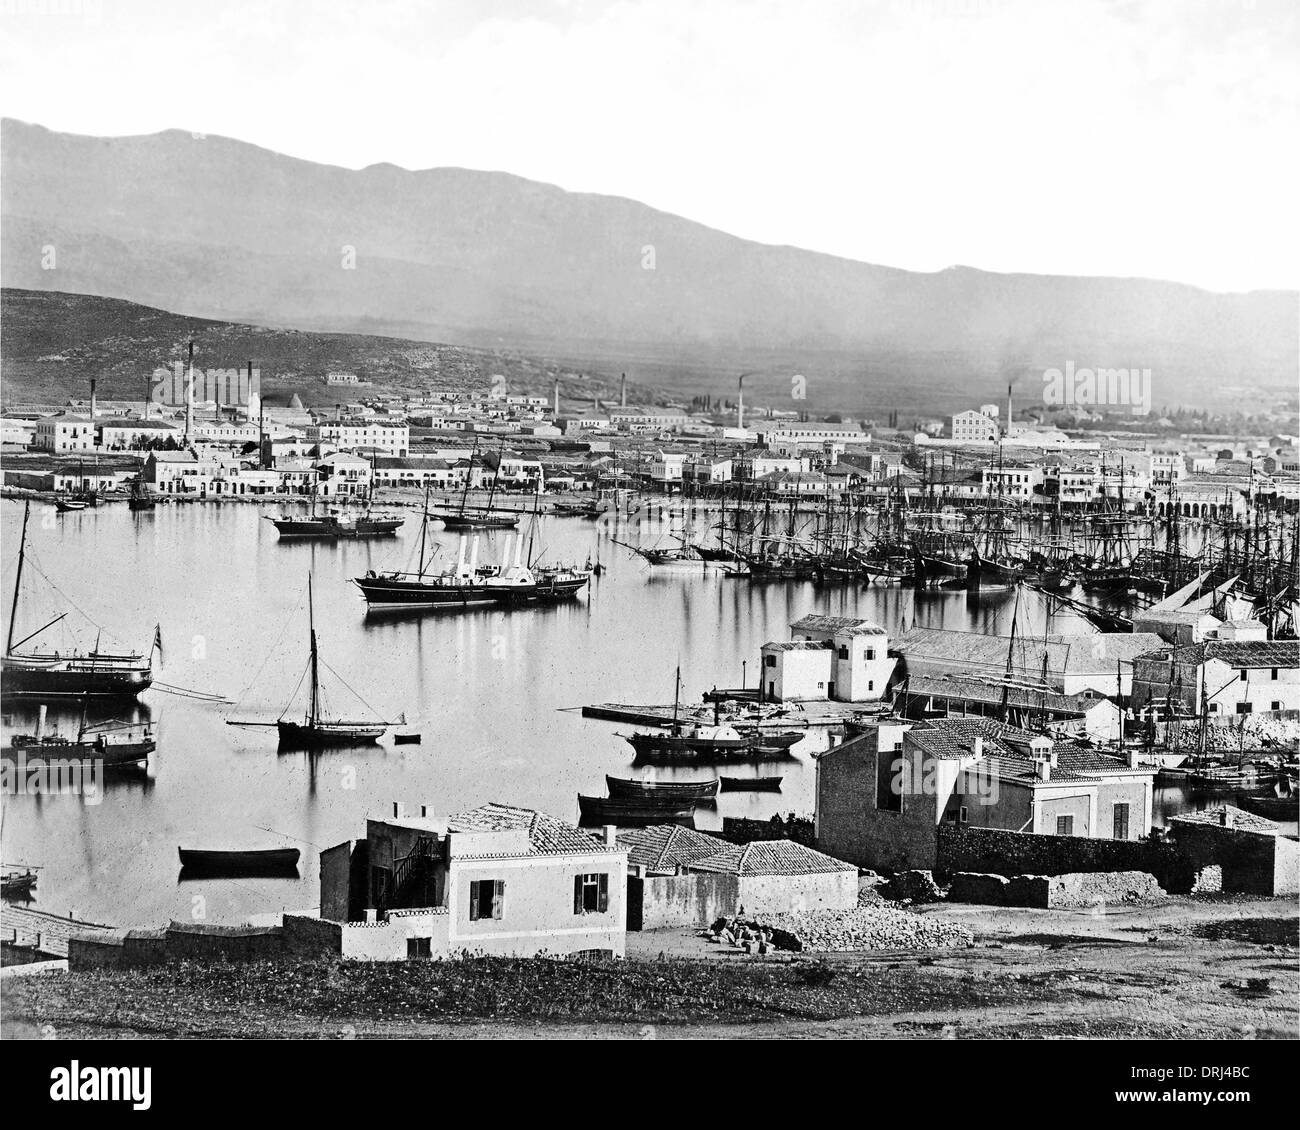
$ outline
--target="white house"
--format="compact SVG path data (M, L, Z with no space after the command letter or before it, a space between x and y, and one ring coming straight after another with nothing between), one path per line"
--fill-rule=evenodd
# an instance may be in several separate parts
M879 701L885 692L895 661L888 653L888 638L884 629L870 621L812 614L790 625L792 640L785 642L770 642L762 645L760 663L762 697L768 701L830 700L853 702Z

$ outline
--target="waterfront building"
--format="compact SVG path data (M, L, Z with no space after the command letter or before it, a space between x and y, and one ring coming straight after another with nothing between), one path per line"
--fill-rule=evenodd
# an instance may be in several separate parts
M1270 641L1263 639L1264 627L1257 622L1229 623L1219 628L1219 637L1183 646L1165 645L1136 656L1131 708L1136 712L1150 711L1161 714L1170 703L1184 716L1232 716L1300 710L1300 646L1294 641Z
M61 454L80 451L93 451L97 445L96 424L89 417L74 415L46 416L36 421L34 432L34 446L38 449Z
M897 660L890 655L886 630L869 620L810 614L790 625L791 641L763 643L760 653L760 690L763 700L775 702L825 700L852 702L879 701L884 695Z
M1138 766L1135 752L1116 758L1084 745L984 719L966 718L913 723L894 719L871 725L859 736L817 756L815 822L817 848L834 856L876 870L933 869L938 861L938 828L944 824L1048 835L1136 840L1150 833L1155 768Z
M1123 632L1007 638L946 629L914 628L895 639L894 648L900 658L895 681L908 677L974 677L997 681L1008 677L1023 685L1039 686L1069 695L1091 692L1104 696L1127 696L1131 691L1134 657L1162 647L1163 639L1154 633Z

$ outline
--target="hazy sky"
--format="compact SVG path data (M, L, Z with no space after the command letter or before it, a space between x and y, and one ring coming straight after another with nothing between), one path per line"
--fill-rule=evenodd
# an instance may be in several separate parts
M650 0L450 0L265 0L0 0L0 111L57 129L108 136L173 128L228 135L303 158L354 167L385 161L412 168L446 165L505 170L576 190L625 195L754 240L789 244L927 272L958 263L999 271L1155 276L1222 290L1300 286L1298 11L1296 0L1171 0L1151 3L1092 0L784 0Z

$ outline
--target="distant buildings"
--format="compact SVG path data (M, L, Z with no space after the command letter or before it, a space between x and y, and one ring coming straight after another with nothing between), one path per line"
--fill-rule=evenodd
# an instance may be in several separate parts
M1000 434L999 422L996 417L996 406L987 406L993 408L994 415L987 415L985 411L968 410L960 412L952 416L951 421L952 440L962 442L989 443L996 442Z

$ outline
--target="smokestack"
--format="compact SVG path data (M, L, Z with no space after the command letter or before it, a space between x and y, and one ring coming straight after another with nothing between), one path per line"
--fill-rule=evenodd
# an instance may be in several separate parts
M743 414L744 410L743 397L743 374L738 381L738 386L739 392L737 410L737 429L743 429Z
M193 342L190 341L188 347L188 371L186 389L186 408L184 438L188 442L191 438L194 395Z
M1003 432L1004 436L1009 435L1012 418L1012 384L1009 383L1007 394L1007 408L1006 417L1003 427Z
M96 418L97 411L96 378L90 378L90 405L89 414L92 425Z
M627 386L626 375L624 372L621 376L620 397L620 407L627 408Z
M553 399L553 418L558 421L560 414L560 384L557 378L554 384Z

